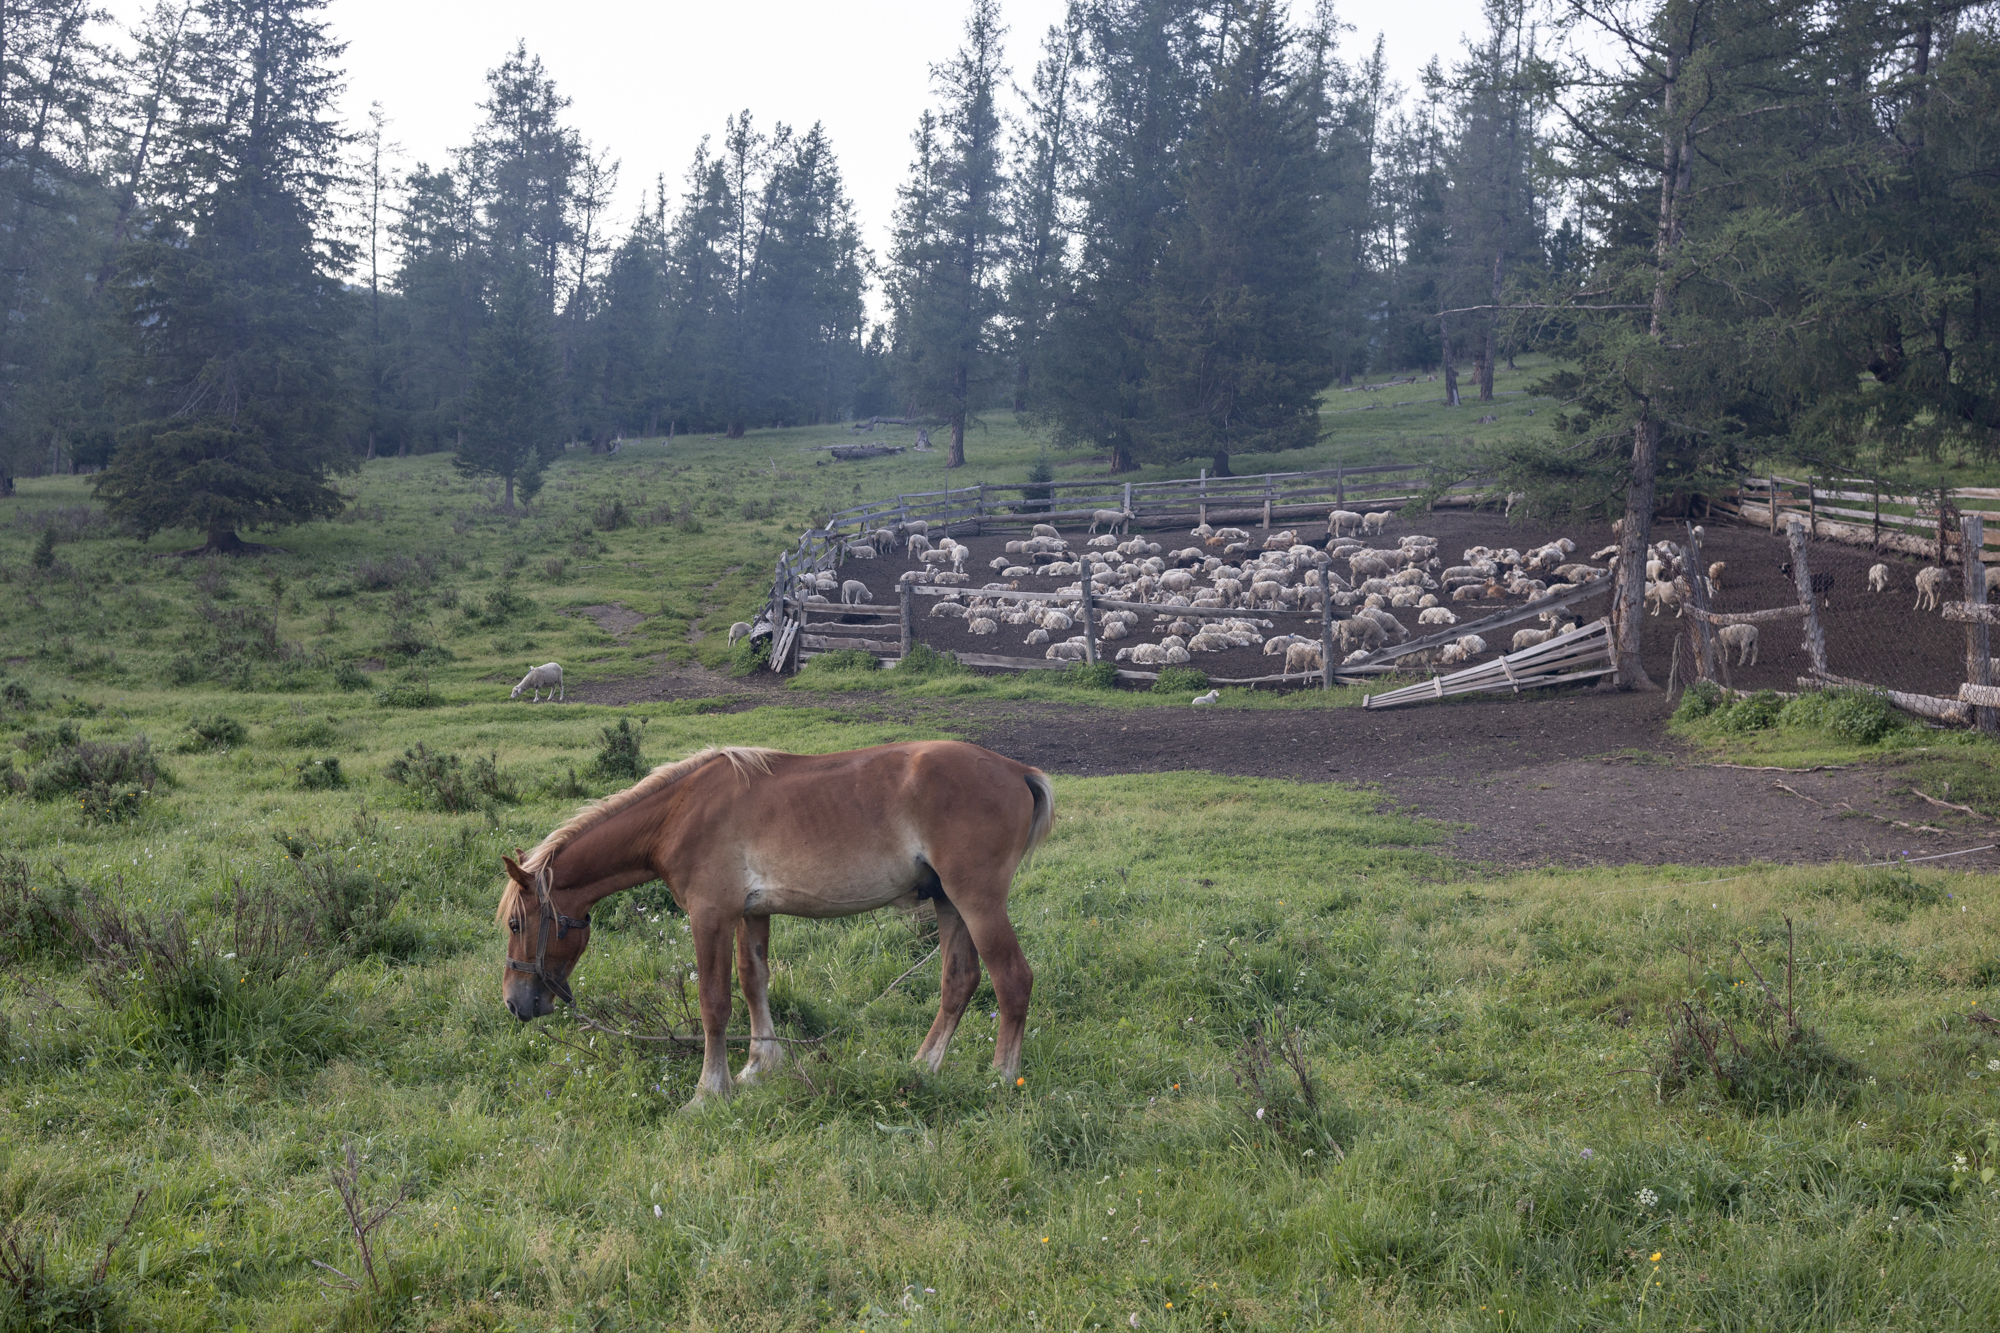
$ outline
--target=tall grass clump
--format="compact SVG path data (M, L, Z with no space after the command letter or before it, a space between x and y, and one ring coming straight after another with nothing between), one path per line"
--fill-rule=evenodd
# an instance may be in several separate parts
M513 804L518 798L515 782L498 768L497 755L475 756L469 763L455 753L432 751L421 741L387 766L383 773L387 780L404 788L415 805L447 813L462 813L498 804Z
M53 872L53 878L40 883L28 862L17 856L0 854L0 962L16 963L55 958L77 958L82 940L77 929L78 889L59 869Z
M600 750L591 767L593 773L600 777L635 781L647 771L641 751L642 734L632 729L628 718L620 718L615 727L607 726L601 731Z
M225 714L197 715L190 719L184 735L176 747L183 754L205 753L213 750L230 748L244 744L248 738L248 729L242 722Z
M1908 725L1906 719L1889 702L1885 694L1870 690L1844 688L1808 691L1786 702L1780 710L1779 724L1787 728L1816 729L1838 738L1862 745L1872 745Z

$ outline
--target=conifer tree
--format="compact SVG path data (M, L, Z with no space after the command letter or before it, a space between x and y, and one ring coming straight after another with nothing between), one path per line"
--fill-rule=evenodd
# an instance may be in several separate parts
M996 0L973 0L964 44L952 60L931 70L944 105L933 121L928 111L917 135L918 161L901 192L888 292L893 314L898 384L916 410L944 418L951 430L947 467L963 466L965 431L984 389L999 371L995 354L1002 294L1005 229L1002 127L998 104L1005 30Z
M352 393L341 368L342 336L354 310L339 281L352 255L334 226L332 196L345 139L332 117L339 51L316 16L319 0L206 0L199 8L189 75L177 98L148 232L126 252L114 282L123 303L131 357L126 391L138 414L94 488L113 516L144 537L168 527L194 526L206 533L206 551L244 550L236 529L249 524L277 525L330 516L345 505L330 477L354 464L343 433Z
M1221 30L1217 80L1186 153L1181 212L1168 237L1151 303L1154 349L1148 373L1157 406L1140 427L1139 455L1152 460L1210 455L1216 476L1229 476L1229 456L1237 451L1270 452L1309 446L1318 437L1318 394L1328 381L1328 302L1323 283L1324 217L1319 204L1324 177L1317 138L1316 90L1294 65L1292 37L1268 0Z
M470 386L464 408L464 437L454 456L454 466L464 475L500 477L505 483L505 508L516 508L516 495L531 499L541 487L544 468L561 450L556 353L549 330L550 323L535 254L523 257L503 272L488 320L476 339Z

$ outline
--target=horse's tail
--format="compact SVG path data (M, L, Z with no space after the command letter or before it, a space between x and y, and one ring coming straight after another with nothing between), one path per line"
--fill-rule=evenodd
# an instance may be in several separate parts
M1033 814L1027 842L1023 852L1024 858L1044 841L1051 830L1054 818L1054 800L1052 784L1048 776L1039 769L1029 768L1023 776L1033 798Z

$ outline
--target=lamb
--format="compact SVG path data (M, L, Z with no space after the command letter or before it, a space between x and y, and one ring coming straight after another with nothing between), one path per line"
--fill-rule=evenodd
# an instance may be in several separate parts
M742 639L751 633L752 627L749 622L735 622L730 628L728 635L728 643L732 648Z
M1045 645L1051 642L1051 636L1047 629L1038 628L1030 632L1024 641L1029 646Z
M849 544L846 550L847 557L853 559L872 559L877 558L877 550L872 544L860 543Z
M1871 593L1883 593L1888 589L1890 574L1890 567L1885 563L1877 563L1868 570L1867 578Z
M1516 632L1512 638L1511 651L1517 652L1529 647L1538 646L1546 642L1556 634L1555 629L1523 629Z
M1087 547L1095 549L1114 549L1118 543L1117 534L1107 533L1089 538L1086 542Z
M1129 510L1101 510L1093 510L1091 523L1088 530L1092 535L1096 534L1100 526L1108 526L1121 533L1129 531L1129 525L1136 516Z
M1266 606L1275 609L1282 590L1282 585L1270 580L1260 580L1252 584L1250 590L1250 599L1253 606Z
M1419 625L1440 625L1447 626L1457 623L1459 618L1451 611L1441 606L1434 606L1420 611L1418 618Z
M953 563L953 554L950 548L940 547L923 551L917 557L922 564L929 566L937 566Z
M1389 511L1373 511L1364 515L1362 522L1362 531L1366 534L1380 534L1392 516Z
M1710 564L1708 571L1708 590L1711 596L1717 594L1722 590L1722 578L1727 568L1727 562L1717 561Z
M1212 547L1223 546L1233 543L1246 542L1249 534L1241 529L1226 527L1214 530L1205 541L1205 545Z
M1756 624L1736 623L1722 626L1717 632L1717 639L1725 650L1725 658L1728 649L1735 648L1738 654L1737 666L1756 665L1759 634Z
M850 579L843 582L840 588L840 600L843 605L854 605L865 602L873 602L872 593L864 582Z
M1939 610L1942 594L1948 583L1947 571L1941 567L1931 566L1920 571L1916 578L1918 601L1913 609Z
M517 699L522 689L530 689L532 693L531 702L539 702L540 689L553 689L558 702L563 700L563 670L556 662L550 662L541 666L532 668L512 690L510 698ZM733 636L731 642L736 642ZM750 632L746 627L746 634Z

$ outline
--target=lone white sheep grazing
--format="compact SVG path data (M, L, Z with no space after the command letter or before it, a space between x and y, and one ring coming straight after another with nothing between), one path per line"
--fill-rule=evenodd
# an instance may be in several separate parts
M1717 639L1725 649L1736 648L1738 655L1737 665L1756 665L1759 634L1755 624L1737 623L1723 626L1717 632Z
M843 582L840 589L840 597L842 605L854 605L865 602L872 602L872 593L864 582L850 579Z
M732 647L751 633L753 626L748 622L735 622L730 628L728 635L728 643ZM514 694L518 695L518 688Z
M544 688L551 690L554 697L561 701L563 689L563 670L556 662L551 662L532 668L512 690L510 697L517 699L523 689L530 689L532 693L531 702L540 702L539 693Z
M1932 566L1921 570L1916 577L1918 599L1914 609L1939 610L1941 596L1948 579L1947 571L1940 567Z
M1885 563L1878 563L1870 567L1867 577L1871 592L1878 594L1887 591L1890 578L1890 567Z
M1093 512L1088 532L1093 535L1097 533L1100 526L1105 526L1122 534L1128 532L1130 524L1136 516L1130 510L1106 510L1100 509Z

